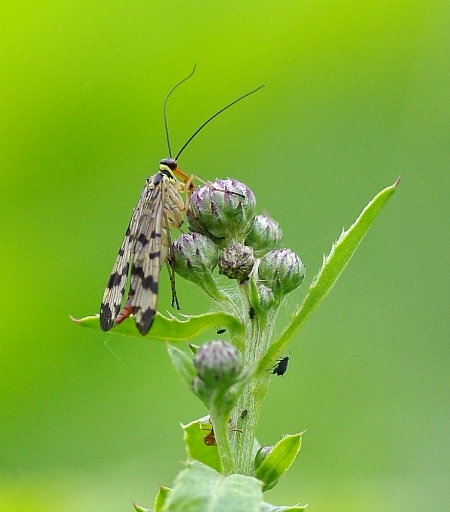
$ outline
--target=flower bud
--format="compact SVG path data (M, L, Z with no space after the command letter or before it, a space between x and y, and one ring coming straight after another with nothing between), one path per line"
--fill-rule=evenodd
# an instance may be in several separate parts
M282 231L277 222L265 215L258 215L254 217L251 229L245 241L245 245L252 247L257 257L261 257L269 251L276 248L282 240Z
M254 264L255 260L252 248L244 246L243 244L234 242L227 246L221 253L218 260L219 273L222 274L231 279L235 279L240 283L245 282L248 278Z
M254 194L246 185L236 180L229 178L225 180L217 179L215 182L196 188L191 197L191 206L187 213L190 229L208 236L217 244L222 247L231 241L243 242L251 228L252 221L255 214L256 203Z
M254 466L255 470L257 469L272 451L274 447L272 446L261 446L257 452L254 461Z
M242 366L242 360L241 355L238 349L229 343L222 341L212 341L203 345L194 356L194 365L198 373L198 377L206 386L217 386L217 384L229 386L237 379L240 374Z
M305 267L298 255L289 249L279 249L270 251L261 259L258 270L258 277L263 284L271 289L276 297L280 297L289 293L299 286L303 280L305 275Z
M207 237L198 233L187 233L181 235L172 245L173 251L174 269L179 275L203 288L211 297L218 298L220 294L212 276L212 271L216 267L218 259L218 249L211 240Z
M257 283L257 288L259 299L259 307L262 311L266 311L271 308L272 308L275 302L274 292L268 287L261 283Z

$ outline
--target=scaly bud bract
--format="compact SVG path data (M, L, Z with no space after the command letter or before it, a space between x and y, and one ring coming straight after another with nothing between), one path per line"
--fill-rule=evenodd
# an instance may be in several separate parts
M218 179L214 182L196 188L191 197L191 206L187 213L190 229L208 236L222 248L232 241L243 242L251 228L256 206L255 196L251 190L244 184L236 180L228 178L224 180Z
M253 249L240 243L234 242L224 248L219 257L218 261L219 273L222 274L231 279L235 279L240 283L246 282L254 265L255 259Z
M198 377L208 386L224 386L228 387L238 379L242 368L242 358L238 349L229 343L222 341L211 341L201 346L194 357L194 365L198 373Z
M282 231L278 223L266 215L258 215L254 217L251 229L245 241L245 245L252 247L256 256L261 257L269 251L274 249L278 246L282 239Z
M259 279L263 284L271 289L276 297L280 298L289 293L299 286L303 280L305 275L305 267L298 255L289 249L279 249L268 252L261 260L258 269L258 275Z
M181 235L172 245L173 249L174 269L179 275L191 282L196 284L206 291L208 295L217 300L221 300L221 294L216 285L211 273L217 265L218 257L218 250L214 243L207 237L198 233L187 233Z

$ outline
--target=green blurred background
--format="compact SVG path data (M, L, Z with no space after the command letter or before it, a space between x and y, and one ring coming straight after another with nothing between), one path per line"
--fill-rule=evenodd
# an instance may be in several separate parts
M232 100L264 82L267 87L217 118L186 150L179 162L184 171L209 179L231 176L246 182L256 194L259 212L266 211L283 226L286 246L298 252L307 266L307 283L290 297L281 314L279 330L302 298L331 243L377 192L401 176L401 187L376 222L335 289L292 344L289 370L284 378L274 378L262 412L258 439L270 445L284 434L307 430L299 458L277 487L265 495L270 503L310 503L310 511L448 511L450 507L449 462L449 237L450 1L374 2L368 1L274 1L1 2L1 250L2 286L0 479L1 511L128 511L132 500L150 506L159 484L170 485L185 456L179 425L206 414L203 407L174 375L163 344L77 328L68 318L96 313L116 252L145 178L156 171L160 158L167 156L161 108L167 91L197 64L197 73L172 96L168 110L173 147L177 150L206 118ZM200 292L178 279L178 292L184 314L206 312L210 305ZM164 272L160 310L170 309L169 286Z

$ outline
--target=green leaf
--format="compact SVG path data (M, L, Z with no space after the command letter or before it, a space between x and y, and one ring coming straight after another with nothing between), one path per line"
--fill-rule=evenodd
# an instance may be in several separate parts
M165 504L169 495L171 491L171 489L167 487L161 486L160 487L158 493L155 499L154 508L154 512L162 512Z
M301 328L306 319L312 312L324 299L334 286L343 271L347 265L373 222L397 189L399 182L399 178L393 185L386 188L376 195L368 204L354 223L347 231L343 231L338 240L333 244L329 255L324 258L322 268L314 279L305 298L298 311L293 315L292 320L279 337L273 344L260 363L258 370L262 372L268 363L282 353L288 344Z
M181 424L184 431L184 440L188 458L191 460L196 460L206 465L219 472L222 472L222 465L217 445L210 446L206 445L205 442L204 437L210 433L212 426L207 415L206 417L191 422L186 425Z
M190 388L194 379L196 375L196 370L193 363L193 356L190 354L188 354L171 344L167 344L167 348L169 356L176 370L182 379L187 385Z
M136 512L154 512L150 509L147 509L143 507L142 507L137 504L133 502L133 507L135 508Z
M260 512L263 503L262 496L261 484L257 479L236 474L225 477L206 465L193 461L176 478L174 487L167 500L164 512L228 512L233 511Z
M261 512L301 512L305 510L308 505L301 505L299 504L291 506L275 506L264 502L261 509Z
M263 482L263 491L267 491L275 486L281 477L289 468L291 466L300 450L301 444L302 433L292 435L285 435L273 448L273 449L257 469L254 476Z
M157 340L164 341L179 342L191 339L210 329L217 330L217 326L226 327L229 331L231 336L243 337L244 333L244 329L241 323L233 316L224 312L212 312L200 315L191 315L185 316L183 320L174 317L168 318L157 312L154 322L149 332L145 337ZM128 336L143 337L137 330L131 318L117 325L109 332L113 334ZM100 330L99 316L97 315L76 319L71 317L74 322L81 326Z

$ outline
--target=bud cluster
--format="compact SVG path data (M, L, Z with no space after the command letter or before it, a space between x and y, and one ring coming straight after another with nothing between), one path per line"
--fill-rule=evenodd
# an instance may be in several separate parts
M299 286L305 276L305 268L299 257L291 250L278 248L282 239L282 232L278 223L266 215L256 215L256 201L253 193L245 184L230 178L223 180L218 179L213 183L208 183L195 189L190 199L190 207L187 214L191 232L180 237L174 244L174 270L187 279L199 285L213 297L219 293L211 274L217 264L219 273L242 284L251 279L256 283L259 297L257 306L264 310L275 303L279 303L284 296Z

